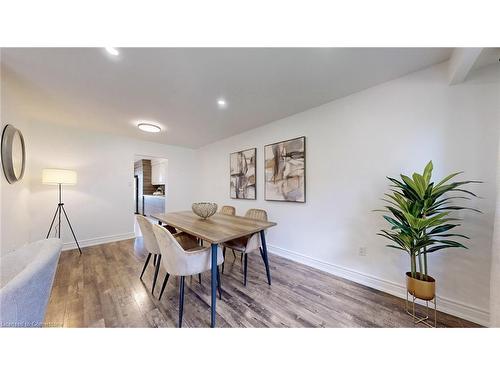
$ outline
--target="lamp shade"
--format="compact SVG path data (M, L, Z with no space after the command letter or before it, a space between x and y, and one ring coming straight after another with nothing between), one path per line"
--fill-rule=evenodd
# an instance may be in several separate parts
M42 184L54 185L61 184L69 185L73 185L77 183L77 175L76 171L71 170L59 169L43 169L42 174Z

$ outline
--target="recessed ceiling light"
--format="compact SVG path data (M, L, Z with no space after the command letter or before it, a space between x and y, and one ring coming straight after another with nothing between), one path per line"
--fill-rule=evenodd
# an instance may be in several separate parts
M223 99L221 98L217 100L217 103L220 108L225 108L227 105L226 101Z
M156 133L161 131L161 129L159 126L147 123L140 123L137 125L140 130L147 132Z
M105 50L110 54L114 56L118 56L119 55L119 51L116 48L112 47L105 47Z

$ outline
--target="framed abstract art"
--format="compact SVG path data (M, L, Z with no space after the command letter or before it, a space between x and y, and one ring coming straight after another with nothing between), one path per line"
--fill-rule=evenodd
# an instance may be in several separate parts
M299 202L304 203L306 198L305 167L306 150L305 137L296 138L271 144L265 146L264 150L265 168L265 200L272 201Z
M245 150L236 152L230 154L230 197L234 199L249 199L253 200L256 199L256 148L255 148Z

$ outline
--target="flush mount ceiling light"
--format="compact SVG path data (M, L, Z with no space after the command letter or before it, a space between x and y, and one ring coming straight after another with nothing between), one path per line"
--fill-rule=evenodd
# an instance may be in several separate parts
M224 100L226 99L221 98L217 100L217 105L218 103L219 108L225 108L227 105L226 101Z
M148 123L140 123L137 125L139 129L143 131L152 133L156 133L161 131L161 129L159 126Z
M119 55L119 51L115 48L113 47L105 47L105 49L110 55L117 56Z

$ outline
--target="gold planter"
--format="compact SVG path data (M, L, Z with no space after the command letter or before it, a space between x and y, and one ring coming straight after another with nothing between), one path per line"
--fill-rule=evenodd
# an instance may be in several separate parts
M424 300L429 301L434 299L435 295L435 279L427 275L427 280L422 280L418 279L419 274L417 271L417 278L413 278L411 275L411 272L406 272L406 283L408 292L415 297Z
M418 279L419 273L417 273L417 278L411 277L411 272L407 272L406 275L407 290L406 311L409 315L413 317L415 324L422 323L430 327L436 327L437 323L437 308L435 290L435 279L427 275L427 280L422 280ZM426 309L426 316L417 316L415 312L415 302L417 298L425 301ZM434 305L434 325L428 324L429 314L429 301L432 301ZM409 306L408 294L412 295L412 311L410 311Z

